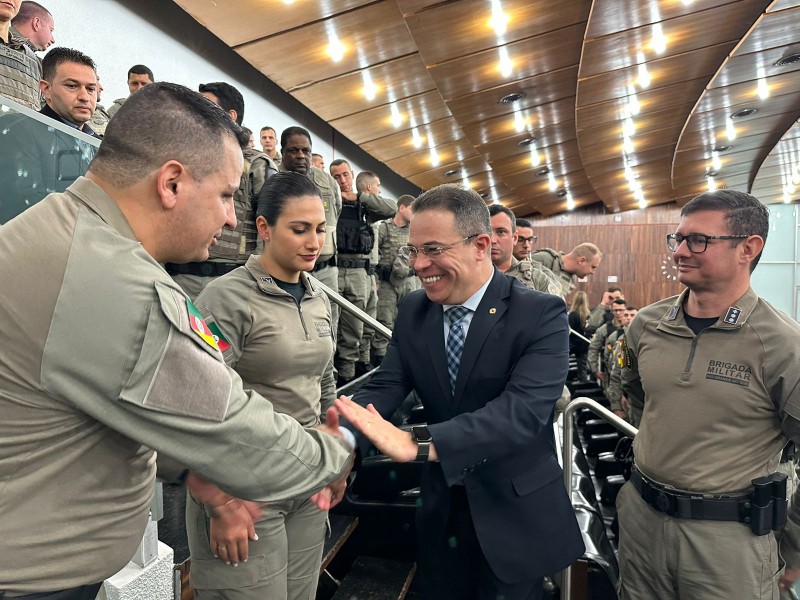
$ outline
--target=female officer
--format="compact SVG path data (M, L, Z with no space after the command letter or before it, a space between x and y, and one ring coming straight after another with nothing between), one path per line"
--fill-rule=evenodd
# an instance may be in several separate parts
M219 336L219 346L227 362L242 377L245 387L255 390L272 402L275 411L287 414L305 426L316 426L336 396L332 359L335 347L331 329L331 307L325 294L311 283L305 271L312 270L325 238L325 215L319 191L311 180L294 172L281 172L268 180L261 191L255 221L265 247L261 256L251 256L246 264L210 283L195 301L212 331ZM235 515L228 509L244 510L239 501L231 500L229 505L218 507L202 506L190 495L187 501L187 529L191 554L191 583L200 599L314 599L328 515L307 498L297 498L264 506L262 517L255 522L255 533L250 529L249 558L247 546L248 519L246 513ZM260 416L254 411L252 420Z

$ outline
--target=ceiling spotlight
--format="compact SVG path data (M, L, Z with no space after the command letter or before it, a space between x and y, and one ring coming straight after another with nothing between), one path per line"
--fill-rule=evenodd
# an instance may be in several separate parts
M757 75L758 79L757 84L757 94L761 100L766 100L769 96L770 92L769 87L766 81L766 75L764 67L759 67L757 71Z
M551 192L555 192L558 188L557 180L552 172L553 171L549 171L547 177L548 177L548 181L549 189Z
M645 89L650 86L651 81L651 77L648 70L646 65L643 61L638 66L638 83L641 89Z
M712 164L712 168L716 171L721 170L722 166L722 162L717 151L713 151L711 157Z
M512 92L501 97L498 103L507 104L512 104L521 100L525 98L526 94L523 92Z
M449 177L456 177L460 174L460 170L456 169L452 169L447 171L444 173L444 176Z
M510 17L503 11L500 0L491 0L491 17L489 21L489 26L493 28L497 36L501 36L504 35L507 29L507 25Z
M664 34L660 23L655 23L653 26L653 31L651 43L651 46L656 54L661 55L666 51L667 43L667 39Z
M800 52L794 52L790 51L790 53L782 57L778 60L773 63L774 66L779 67L783 67L792 65L800 61Z
M735 140L737 136L737 132L733 122L731 118L726 119L726 136L729 141Z
M536 138L532 137L521 140L521 141L518 142L518 146L521 147L527 147L532 145L536 143Z
M328 54L334 62L340 62L343 58L345 52L345 48L335 33L331 32L329 35L329 44L327 50Z
M513 64L511 60L506 47L502 45L499 49L499 70L502 76L506 78L510 77L513 71Z
M706 174L707 177L718 177L720 173L720 171L713 168L709 169L707 169Z
M363 91L365 97L369 102L375 99L377 92L377 86L373 82L370 75L369 71L365 70L362 73L362 78L364 86Z
M561 188L556 191L556 196L559 197L563 197L567 195L567 190L563 188Z
M392 103L390 108L391 118L392 123L395 128L399 128L403 122L403 118L396 104Z
M550 173L550 169L547 167L545 167L536 172L536 175L542 177L546 176Z
M742 119L753 115L758 112L758 108L753 108L745 108L737 111L730 115L730 119Z
M719 153L723 153L731 149L733 147L729 145L718 145L713 148L713 151Z

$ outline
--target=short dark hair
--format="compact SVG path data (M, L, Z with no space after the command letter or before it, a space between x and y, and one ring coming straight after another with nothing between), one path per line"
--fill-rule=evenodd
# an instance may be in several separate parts
M626 302L625 300L621 298L616 298L612 303L613 305L617 305L617 306L621 305L627 308Z
M266 130L269 130L275 133L275 129L273 127L269 126L265 126L260 129L260 132L262 132Z
M232 110L236 112L236 121L238 125L242 125L244 114L244 100L240 92L233 86L225 82L211 82L213 83L199 84L199 93L210 93L217 97L220 107L227 112Z
M337 167L344 164L345 165L352 171L352 168L347 160L343 159L334 159L329 165L329 172L331 172L334 167Z
M455 184L442 184L425 192L417 198L413 205L414 214L430 210L444 210L454 215L455 226L458 233L465 237L477 234L484 234L491 235L491 226L489 212L485 203L478 193L473 190L463 188Z
M512 235L516 230L517 226L517 222L515 214L508 208L501 204L497 203L493 203L488 207L490 218L498 214L505 214L509 217L511 224L511 229Z
M19 11L15 17L11 21L12 26L27 23L35 17L43 18L45 16L53 16L45 7L38 3L30 0L25 0L21 3Z
M224 110L198 93L178 84L161 82L148 85L130 96L108 124L102 143L89 169L124 189L133 185L171 159L190 167L194 179L200 180L220 169L220 157L224 152L225 137L229 137L239 142L241 129ZM141 131L136 135L131 135L131 131Z
M406 194L400 196L397 200L397 207L403 206L407 206L412 205L416 198L413 196Z
M616 286L610 286L606 291L610 293L617 292L623 293L623 291L620 287Z
M719 189L712 192L706 192L697 196L684 205L680 213L681 217L687 216L697 211L717 211L725 213L725 221L731 235L742 236L758 235L766 242L769 229L769 209L755 197L747 193L730 189ZM750 273L754 270L760 259L761 253L750 263ZM743 240L735 239L730 242L734 247Z
M299 173L288 171L284 171L276 174L269 178L262 188L259 195L256 213L256 217L263 216L270 226L274 226L282 213L286 204L289 199L305 196L316 196L322 201L319 189L311 179Z
M356 185L356 190L359 192L365 192L367 185L372 181L379 179L377 175L372 172L368 171L361 171L357 176L355 181Z
M52 83L58 65L68 62L80 64L91 68L96 71L96 66L93 60L87 55L75 49L60 47L52 48L42 59L42 78L46 81Z
M309 132L305 128L298 126L290 126L282 131L280 138L280 142L282 149L287 145L288 138L294 135L302 135L306 137L309 141L309 143L313 145L313 141Z
M520 219L516 219L516 226L519 227L533 228L531 221L527 219L523 218L518 218Z
M316 153L312 153L312 157L315 158L317 157L322 158L324 159L323 155Z
M632 311L634 310L638 311L638 308L634 306L626 306L626 310L628 311Z
M141 64L138 64L133 66L128 70L127 77L129 80L131 74L143 75L147 75L151 82L155 82L155 79L152 70L146 66Z

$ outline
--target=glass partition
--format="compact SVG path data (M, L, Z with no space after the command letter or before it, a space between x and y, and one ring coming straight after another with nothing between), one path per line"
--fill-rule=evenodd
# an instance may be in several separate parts
M8 221L52 192L63 191L78 177L85 173L101 142L64 124L47 117L0 96L0 224Z

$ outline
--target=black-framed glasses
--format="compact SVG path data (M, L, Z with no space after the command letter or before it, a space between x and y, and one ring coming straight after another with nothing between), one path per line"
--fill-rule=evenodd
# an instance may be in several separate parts
M686 241L689 251L693 253L702 253L706 251L709 240L726 240L745 239L751 236L749 235L708 236L710 235L692 233L685 236L678 233L673 233L666 236L668 250L674 253L682 242Z
M417 258L418 254L421 253L429 257L433 257L440 256L444 251L454 247L459 244L470 241L481 234L476 233L452 243L438 246L428 245L424 245L419 248L409 245L401 246L398 251L405 258L409 260L413 260Z
M532 243L536 242L538 238L536 235L533 235L528 237L518 236L518 243Z

